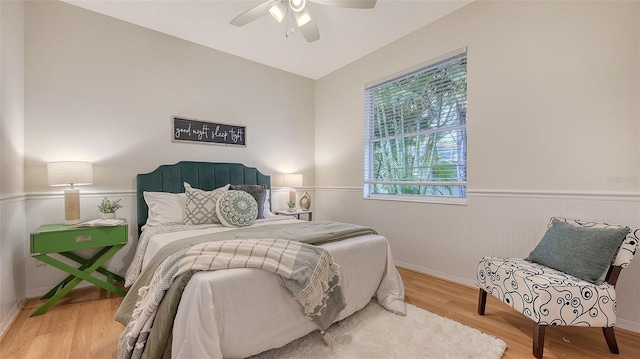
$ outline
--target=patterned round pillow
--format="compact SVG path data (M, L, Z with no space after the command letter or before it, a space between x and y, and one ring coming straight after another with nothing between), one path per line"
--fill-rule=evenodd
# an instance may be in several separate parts
M252 195L244 191L236 190L228 190L219 199L216 205L216 212L219 219L224 226L231 227L241 227L251 225L258 215L258 206L256 201Z

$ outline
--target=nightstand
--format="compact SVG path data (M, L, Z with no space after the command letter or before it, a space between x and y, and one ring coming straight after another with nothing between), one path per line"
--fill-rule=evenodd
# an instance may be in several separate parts
M298 209L294 210L296 211L282 210L278 210L274 213L281 215L285 215L294 216L298 218L296 219L300 219L300 215L303 214L307 214L308 216L308 221L312 221L312 211L306 211Z
M101 267L104 263L125 246L128 240L128 227L126 223L116 226L84 228L76 228L59 224L43 225L30 234L30 252L32 257L70 274L40 299L50 299L30 316L41 315L84 280L123 297L127 292L113 284L115 280L124 283L124 278ZM83 258L72 251L91 249L101 249L94 255L89 258ZM49 254L59 254L80 264L78 269L53 257ZM91 275L94 271L106 275L106 281Z

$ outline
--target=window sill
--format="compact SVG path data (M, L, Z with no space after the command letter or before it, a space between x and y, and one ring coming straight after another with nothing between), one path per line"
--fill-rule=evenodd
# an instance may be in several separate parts
M467 198L455 197L447 197L425 196L396 195L391 195L375 194L368 197L364 196L363 199L368 200L396 201L401 202L413 202L426 203L437 204L458 205L467 206Z

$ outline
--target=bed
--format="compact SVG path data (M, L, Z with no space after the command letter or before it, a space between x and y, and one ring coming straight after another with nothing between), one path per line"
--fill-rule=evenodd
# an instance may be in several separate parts
M186 280L177 285L173 283L167 293L179 285L180 299L165 299L160 303L158 312L163 313L167 307L174 307L174 313L162 320L156 319L141 357L206 358L245 358L273 348L277 348L319 329L317 324L309 319L299 302L286 287L282 276L268 271L252 268L235 268L231 269L189 272ZM239 228L217 224L183 225L169 222L157 224L157 203L150 208L145 200L145 192L172 194L176 197L185 192L185 186L207 191L213 191L231 184L237 188L261 186L268 195L271 188L270 177L261 173L257 169L234 163L181 162L171 165L162 165L151 173L137 175L137 222L140 235L136 257L127 273L127 280L133 284L115 318L126 326L131 326L132 303L141 302L140 280L147 268L160 261L159 256L177 243L206 239L221 240L252 237L255 233L264 232L264 237L279 236L285 233L295 236L307 227L349 225L331 222L304 222L288 216L275 216L271 214L269 196L255 198L260 210L260 216L250 226ZM329 253L339 267L340 285L345 304L332 321L341 320L361 309L374 297L384 308L399 314L405 314L404 285L395 267L388 240L374 232L358 232L344 240L324 242L317 247ZM166 333L154 337L157 332Z

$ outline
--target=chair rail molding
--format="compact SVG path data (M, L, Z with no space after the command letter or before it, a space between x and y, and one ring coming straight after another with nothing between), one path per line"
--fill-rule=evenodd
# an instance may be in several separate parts
M610 192L588 191L581 192L579 191L550 191L528 190L508 190L504 189L500 190L488 189L470 189L467 193L467 197L490 197L525 198L565 198L576 199L595 200L599 199L604 200L615 200L640 201L640 192Z
M467 192L467 197L493 197L516 198L543 198L558 199L563 198L570 199L599 200L627 201L640 202L640 192L616 192L594 191L554 191L532 190L496 189L469 189ZM313 188L315 191L322 192L330 191L333 192L339 191L344 192L362 192L363 187L343 186L322 186Z

